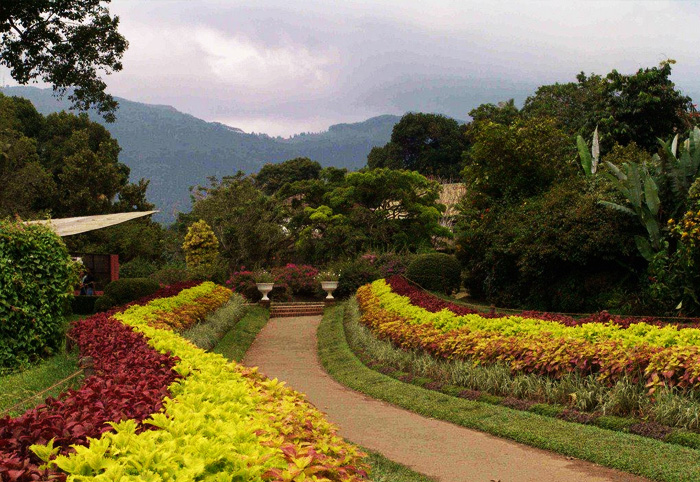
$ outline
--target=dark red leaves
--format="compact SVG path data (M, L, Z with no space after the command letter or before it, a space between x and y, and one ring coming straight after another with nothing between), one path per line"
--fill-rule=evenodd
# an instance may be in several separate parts
M123 308L95 315L74 324L70 334L80 349L81 355L92 357L96 374L86 379L81 389L68 391L56 399L50 398L42 405L14 419L7 417L0 420L0 481L65 480L65 475L38 470L42 463L28 448L33 444L45 444L54 438L54 446L60 447L62 453L69 453L71 444L86 445L88 437L96 437L112 428L106 422L116 422L126 419L141 421L161 409L163 400L168 394L167 388L178 376L172 369L176 359L158 353L148 345L143 336L109 316ZM155 298L173 296L194 284L188 283L163 288L149 297L143 298L131 304L144 304Z
M418 306L432 312L438 312L447 309L458 315L477 314L485 318L498 318L508 316L514 316L558 322L567 326L576 326L588 323L606 323L611 322L624 328L628 328L632 324L644 322L651 325L660 326L667 324L654 317L637 317L633 318L610 314L604 311L578 318L562 314L534 311L524 311L515 314L493 313L485 313L460 305L443 300L432 294L414 286L407 280L401 276L394 276L386 280L393 292L399 295L408 297L413 305ZM677 323L670 323L680 328L700 328L700 320L690 320L689 322Z

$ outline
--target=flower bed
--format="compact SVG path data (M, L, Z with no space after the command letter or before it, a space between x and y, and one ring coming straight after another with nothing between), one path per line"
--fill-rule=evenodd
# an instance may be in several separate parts
M441 357L469 359L481 363L507 362L513 372L534 373L558 378L565 373L577 372L583 375L595 374L601 382L612 383L627 375L634 381L644 381L652 391L662 384L684 388L700 386L700 330L693 328L680 330L674 325L658 326L642 323L635 323L626 328L619 325L590 322L575 326L568 326L556 321L510 316L490 318L475 314L460 315L449 310L431 311L412 304L413 298L397 295L384 280L379 280L358 290L357 297L363 312L362 321L379 335L404 348L417 348Z
M49 471L39 468L41 461L28 451L31 444L45 444L51 440L58 453L69 453L71 445L86 445L89 437L97 437L111 428L109 422L131 419L139 422L161 409L163 400L168 394L167 387L179 376L172 369L175 359L154 351L143 336L103 312L87 318L74 326L70 333L80 349L81 354L92 359L96 375L87 378L80 390L69 390L57 399L50 398L43 404L18 417L0 419L0 480L26 481L49 476ZM127 305L138 306L161 296L173 296L192 283L184 283L164 288L153 294ZM117 308L109 312L114 314L125 308ZM53 474L59 479L65 478L62 474Z
M84 436L99 437L85 440L73 436L74 452L50 433L16 424L15 428L27 431L23 437L12 434L25 444L25 456L2 453L3 480L35 480L35 476L65 479L67 473L74 481L97 477L104 479L213 480L224 472L228 479L253 480L364 480L365 474L359 452L336 435L334 428L298 394L275 380L267 380L252 369L229 363L223 357L200 350L173 331L190 324L228 299L230 291L208 282L198 286L181 291L177 296L134 305L93 322L102 322L131 337L130 341L140 340L149 353L139 352L145 364L169 372L169 381L161 380L157 405L138 404L138 417L106 411L109 418L92 423L97 431ZM86 333L77 333L78 344L90 347L99 359L102 346ZM107 402L94 395L75 409L87 413ZM120 372L109 387L118 392L128 379ZM33 452L49 463L49 469L38 469L38 459L26 452L30 443ZM113 376L114 366L100 362L100 376ZM127 371L141 378L143 367L135 365ZM108 356L115 364L120 357L131 358L126 352ZM101 337L108 339L117 337L108 329ZM31 472L16 473L28 464L32 465ZM71 414L57 414L53 417L67 417Z
M461 305L444 300L412 284L402 276L392 276L386 280L394 293L408 297L413 305L421 307L431 312L436 312L446 309L458 315L477 314L485 318L500 318L514 316L501 313L486 313ZM617 315L612 315L606 312L600 312L576 318L563 314L534 311L522 311L516 315L525 318L555 321L567 326L577 326L589 323L611 323L626 328L633 324L642 323L657 326L664 326L670 323L665 323L654 317L625 317ZM675 325L679 328L700 328L700 320L694 319Z

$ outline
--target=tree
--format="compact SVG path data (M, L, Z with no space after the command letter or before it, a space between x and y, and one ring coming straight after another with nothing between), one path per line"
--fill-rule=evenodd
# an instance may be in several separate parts
M219 243L211 227L203 219L189 225L189 227L182 246L186 260L188 272L195 278L204 279L211 276L213 267L218 255L218 251Z
M546 190L557 179L571 175L576 169L566 161L573 159L573 149L567 135L557 128L555 120L537 118L519 120L508 126L491 122L475 123L470 129L472 146L466 155L466 166L463 172L468 189L468 196L475 201L481 210L494 202L513 202Z
M85 110L95 106L107 121L113 121L117 103L112 96L105 92L106 85L99 75L100 70L107 74L122 70L121 59L129 44L118 31L119 17L110 15L106 5L110 0L48 0L14 1L10 0L0 3L0 63L10 69L12 77L21 84L40 79L53 85L54 91L63 96L70 87L75 87L68 96L75 108Z
M627 75L614 70L604 77L597 75L586 76L582 71L577 77L577 83L557 84L539 87L534 96L527 99L522 110L523 116L532 118L546 116L556 118L559 128L571 135L581 135L587 138L598 126L602 148L609 150L614 144L626 145L633 141L646 150L657 150L657 138L666 138L689 129L698 122L698 114L690 98L681 93L670 79L674 60L666 60L657 67L639 69L635 74Z
M274 258L284 258L291 242L283 229L287 215L282 205L273 198L266 195L256 187L254 180L240 172L233 176L224 176L221 180L211 177L209 186L198 186L193 191L193 206L190 214L180 214L179 221L183 227L195 220L203 219L211 226L221 246L221 254L232 268L272 263Z
M318 179L322 169L319 163L305 157L300 157L277 164L268 163L263 166L255 177L256 185L264 192L270 196L282 188L285 184L292 183L299 181Z
M305 211L306 221L299 234L296 247L308 260L321 261L344 256L352 256L368 249L391 250L416 250L421 247L430 247L433 236L450 237L450 231L439 225L440 213L445 209L438 202L440 188L438 183L427 179L415 171L395 170L381 168L351 173L346 176L345 182L328 193L324 199L325 204L316 207L308 206Z
M511 99L505 102L500 102L496 105L489 103L483 104L469 112L470 117L472 117L473 122L478 122L489 121L505 125L510 125L520 117L520 112L514 103L514 99Z
M390 142L383 147L374 147L368 157L368 165L370 169L381 168L404 169L417 171L423 175L452 179L457 178L462 167L461 156L466 146L465 138L458 122L443 115L418 113L410 113L403 116L393 129Z

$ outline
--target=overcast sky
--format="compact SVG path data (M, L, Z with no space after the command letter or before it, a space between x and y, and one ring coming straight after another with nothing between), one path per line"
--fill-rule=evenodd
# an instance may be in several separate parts
M109 9L121 17L121 31L130 42L123 71L107 78L110 93L136 101L165 104L207 120L216 120L245 130L280 135L323 130L333 123L359 121L375 115L411 111L438 112L465 120L470 109L481 103L515 98L519 104L540 84L573 81L578 72L605 74L614 68L627 74L669 58L678 60L672 77L680 89L696 98L700 97L700 1L622 1L551 2L438 0L415 2L404 0L370 1L285 1L113 0Z

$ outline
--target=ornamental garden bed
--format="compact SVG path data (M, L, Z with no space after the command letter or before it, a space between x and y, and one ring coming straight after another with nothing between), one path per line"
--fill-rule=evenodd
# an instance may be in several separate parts
M382 353L383 348L368 344L355 348L359 355L373 368L396 378L445 393L518 409L544 413L567 420L631 432L693 447L700 447L700 407L698 389L700 382L700 331L696 326L662 323L657 320L587 319L576 320L565 317L533 317L529 312L518 316L477 313L418 289L398 276L364 286L356 294L362 316L358 319L377 338L390 342L392 350L401 349L399 353Z
M69 391L18 417L0 419L0 479L4 481L64 480L71 475L87 477L100 476L110 480L130 477L198 480L224 473L246 480L365 480L366 475L361 453L336 435L335 428L298 393L260 375L256 371L227 361L221 356L197 348L177 333L194 325L229 300L232 291L209 282L193 286L172 286L126 306L95 315L75 323L71 332L83 356L91 356L96 374L86 378L82 388Z

